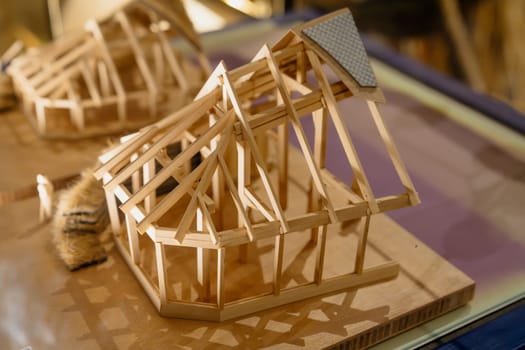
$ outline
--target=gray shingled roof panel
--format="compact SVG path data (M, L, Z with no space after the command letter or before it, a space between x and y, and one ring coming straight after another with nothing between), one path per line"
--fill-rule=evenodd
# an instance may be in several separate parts
M320 23L302 30L305 35L312 40L330 55L344 70L350 74L361 87L377 87L377 81L369 63L368 57L362 42L353 18L350 13L344 13Z

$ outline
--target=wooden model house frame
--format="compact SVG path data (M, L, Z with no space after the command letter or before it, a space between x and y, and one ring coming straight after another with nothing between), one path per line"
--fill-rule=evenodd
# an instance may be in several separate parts
M376 282L395 277L400 269L396 261L369 268L363 268L369 223L374 214L418 204L418 196L376 105L384 97L377 85L351 14L345 9L296 27L272 47L265 45L250 63L229 71L223 62L219 64L192 103L160 121L126 138L122 143L100 156L101 166L95 173L104 183L112 227L119 248L160 313L165 316L220 321L310 297ZM365 99L395 169L406 192L377 199L374 195L340 111L337 102L351 96ZM360 219L364 224L359 239L353 272L330 278L322 276L328 226ZM287 288L281 282L284 243L294 232L309 236L316 246L314 281ZM227 270L232 277L243 275L239 285L227 287L242 292L257 281L248 270L241 272L243 264L251 257L249 247L269 238L273 251L273 262L264 267L271 276L270 289L254 296L244 292L241 298L227 297L224 289L233 281L224 276ZM353 189L340 185L325 168L327 126L331 119L353 173ZM172 297L168 291L171 285L181 282L167 272L169 265L180 277L185 266L168 262L170 255L190 250L197 268L186 272L186 276L194 273L200 289L196 298L185 300ZM300 159L308 171L300 176L308 179L310 188L303 202L289 200L291 176L296 170L292 163ZM145 245L154 246L156 280L148 276L142 263ZM314 122L313 148L309 143L300 119L309 116ZM157 188L173 177L179 184L166 195L158 196ZM168 156L167 146L180 142L182 151L176 156ZM298 141L300 153L289 145L289 133L293 131ZM336 203L328 190L330 186L346 199ZM228 266L226 252L238 255L235 267ZM333 83L328 82L325 68L331 69L339 80ZM125 232L120 221L119 204L125 218ZM196 167L189 164L198 155L200 162Z
M17 93L22 101L25 113L41 136L75 138L112 133L124 130L133 130L153 122L168 112L167 108L177 108L191 101L210 72L210 66L202 51L199 38L179 1L149 0L133 0L99 23L93 19L86 22L84 31L65 36L43 47L31 51L15 60L9 68ZM181 38L189 43L190 50L195 57L196 64L191 62L181 53L173 50L170 41L176 38Z

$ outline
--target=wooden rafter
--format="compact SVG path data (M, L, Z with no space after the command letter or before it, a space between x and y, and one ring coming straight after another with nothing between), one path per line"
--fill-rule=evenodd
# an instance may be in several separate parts
M194 211L197 205L197 194L205 192L211 182L213 174L219 162L218 157L223 155L229 142L233 121L234 117L230 115L223 118L228 122L225 128L225 132L222 136L217 147L207 159L212 159L211 162L203 173L192 197L179 223L174 238L179 241L182 240L190 225L192 220L195 215Z
M406 189L412 205L416 205L420 203L420 200L409 174L389 131L374 101L368 101L368 106L381 136L393 163L395 169L403 185Z
M143 186L140 190L135 193L132 198L122 205L123 210L126 210L140 202L151 192L153 191L171 176L177 168L182 166L186 162L190 160L192 156L200 150L205 144L209 143L212 138L217 136L223 129L227 123L228 118L223 118L216 124L200 137L192 143L182 152L178 155L166 166L162 169ZM131 170L136 168L138 171L138 167L134 167L129 171L125 173L128 174ZM155 149L158 149L159 144L155 144ZM141 164L141 162L137 162L137 164ZM165 146L170 142L168 141ZM121 177L122 179L126 177Z

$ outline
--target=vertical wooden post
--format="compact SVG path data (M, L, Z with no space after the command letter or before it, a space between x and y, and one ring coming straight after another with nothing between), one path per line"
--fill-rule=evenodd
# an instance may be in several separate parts
M376 102L372 101L367 101L369 109L376 125L393 163L395 169L402 183L406 190L412 205L416 205L420 203L420 200L404 163L403 162L391 135L377 107Z
M224 188L224 178L221 174L220 167L217 167L217 170L214 172L212 180L212 189L213 199L215 203L215 208L222 208L224 201L224 195L225 197ZM222 224L222 215L218 214L215 219L217 227L221 230L223 225ZM210 150L213 151L217 148L218 142L217 138L213 138L210 143ZM216 120L216 115L210 114L209 118L209 122L210 128L215 124Z
M264 132L263 134L255 135L256 141L256 143L258 147L262 157L264 160L267 167L268 153L268 138L267 136ZM255 172L257 171L255 164L252 161L250 171L250 175L252 171Z
M209 260L209 251L208 249L197 247L197 279L202 288L202 297L204 301L208 301L210 295ZM204 224L203 220L204 220L202 212L198 207L196 216L197 232L203 230Z
M326 158L327 127L328 117L328 111L325 107L321 109L313 112L314 130L314 159L316 166L320 169L325 168ZM314 210L319 210L321 206L320 202L321 198L319 192L315 187L312 179L311 178L309 198L309 209ZM317 227L311 229L311 240L314 244L318 242L319 234L319 228Z
M238 165L237 163L238 173L238 192L241 199L245 197L244 190L250 183L251 173L251 160L250 153L245 142L241 141L236 143L237 149L237 157ZM247 254L248 248L247 244L239 245L239 262L246 263L247 259ZM242 215L238 214L238 224L239 226L243 225ZM251 208L248 207L244 204L242 204L249 217Z
M140 254L140 249L138 233L135 220L132 215L126 214L125 216L126 224L126 228L127 232L130 251L131 258L133 262L137 265L141 262L139 260Z
M356 255L355 266L355 270L354 270L356 274L361 274L363 271L367 239L369 228L371 217L370 213L364 217L364 222L362 231L360 232L357 249Z
M318 228L318 235L316 257L315 267L314 274L314 282L319 285L322 281L323 275L324 262L327 234L327 225L323 225Z
M223 309L224 305L224 294L225 284L224 280L225 268L225 248L219 248L217 251L217 305L219 309Z
M156 170L155 167L155 158L153 158L143 165L143 181L144 185L150 181L155 175ZM154 190L149 194L148 194L144 201L145 201L145 209L146 213L149 213L156 204L156 191Z
M204 248L199 247L197 250L197 277L198 281L202 288L202 298L205 302L209 300L210 292L209 265L209 250Z
M304 83L306 80L306 59L304 51L301 51L297 53L296 60L297 64L296 79L299 83Z
M72 124L76 126L77 130L81 132L84 131L85 127L84 109L80 105L81 99L75 91L70 80L69 80L64 83L67 85L67 93L68 99L74 102L74 106L69 107L70 113L70 119Z
M140 175L139 171L136 171L132 174L131 179L132 188L131 192L133 193L135 193L141 188L140 179ZM130 158L130 163L132 163L138 158L138 154L137 153L133 153Z
M159 293L161 304L163 306L167 304L167 281L165 261L165 252L163 244L155 241L155 249L157 265L157 271L159 283Z
M83 78L86 85L91 99L101 106L101 97L99 92L97 86L94 75L89 63L85 60L80 61L80 67Z
M110 96L111 92L111 87L109 78L106 65L103 61L98 61L97 66L98 76L100 84L100 89L103 97L107 97Z
M35 105L37 124L39 133L44 134L46 131L46 124L45 107L41 101L38 97L35 101ZM26 115L31 115L32 113L31 112L27 113L27 110L31 111L31 107L30 104L28 104L24 106L29 106L26 110Z
M286 210L287 206L288 176L288 162L289 154L288 150L289 144L289 128L287 123L278 126L278 144L277 149L278 165L278 194L281 207Z
M284 234L280 234L275 237L275 244L273 274L273 295L279 295L281 288L282 267L283 263L284 241Z
M285 211L287 207L288 173L288 166L289 154L288 150L289 144L289 128L287 118L285 122L277 127L277 133L278 137L277 144L277 158L278 180L278 194L280 205ZM276 104L280 104L283 103L283 99L277 87L275 90Z

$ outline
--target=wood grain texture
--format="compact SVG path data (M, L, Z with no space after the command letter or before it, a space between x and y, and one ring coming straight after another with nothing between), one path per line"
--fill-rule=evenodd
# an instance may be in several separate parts
M26 300L39 300L26 306L31 312L27 330L32 347L46 348L46 343L29 326L34 324L41 325L41 307L45 308L45 325L55 336L61 347L116 348L125 340L134 345L160 349L179 345L196 349L203 348L225 349L274 347L315 349L347 347L362 348L372 345L465 304L472 296L474 285L472 280L434 252L411 234L384 215L374 215L371 221L365 265L391 260L399 261L400 270L397 278L383 283L321 296L218 323L201 322L163 318L157 312L161 304L157 289L158 279L154 259L147 254L154 252L153 244L146 250L144 236L139 236L143 265L135 266L130 259L128 245L122 235L109 248L108 263L71 274L58 262L48 244L47 226L38 226L38 202L34 198L0 207L2 221L9 229L5 231L6 238L0 246L0 257L18 274L23 274L24 278L6 284L1 293L3 301L8 299L10 291L22 292ZM33 181L32 172L37 170L54 178L77 172L90 164L105 144L103 140L77 142L73 148L70 143L51 143L38 138L18 111L2 115L4 119L1 142L9 152L2 155L14 166L5 169L7 176L0 178L3 190L18 188ZM292 285L305 277L313 280L315 264L315 249L309 250L309 235L297 235L298 244L285 245L283 268L283 282ZM343 228L339 233L327 232L326 248L335 261L353 261L347 250L342 248L339 239L357 243L357 235ZM334 264L332 258L324 262L324 274L329 276L338 270L349 273L352 265ZM233 271L227 267L237 256L235 248L226 248L224 277L228 285ZM193 287L182 288L178 283L167 283L167 297L177 294L191 296ZM179 267L172 255L174 247L165 247L169 275L177 272ZM253 261L248 260L251 269L245 272L271 284L271 275L265 276ZM313 261L308 270L285 257L301 255L303 261ZM308 184L305 180L291 183L291 190L306 190ZM162 310L168 313L172 307L184 313L188 305L181 303ZM143 285L154 285L145 291L153 302L148 299L133 274L140 278ZM231 298L232 290L225 288L225 307ZM339 191L342 199L347 200L348 191ZM327 185L329 192L336 181L331 179ZM216 281L213 277L211 290L216 290ZM58 159L65 162L60 168L56 166ZM251 284L245 282L237 293ZM271 253L260 247L262 255ZM210 266L216 276L216 266ZM194 239L189 233L185 239ZM271 287L263 291L271 293ZM291 154L290 160L298 158Z

